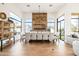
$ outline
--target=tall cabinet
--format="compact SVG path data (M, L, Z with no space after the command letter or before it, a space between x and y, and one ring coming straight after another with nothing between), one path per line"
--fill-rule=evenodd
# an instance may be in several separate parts
M9 19L5 21L4 19L0 18L1 19L3 20L0 20L0 50L2 51L3 48L11 44L12 42L11 38L12 38L14 34L13 29L14 29L14 25L13 21L10 21ZM13 25L12 26L12 24L13 24ZM12 30L12 31L11 32L11 30Z

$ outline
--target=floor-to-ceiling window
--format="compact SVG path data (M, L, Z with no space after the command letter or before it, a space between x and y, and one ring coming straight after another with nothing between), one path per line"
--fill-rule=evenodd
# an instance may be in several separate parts
M29 18L25 20L25 28L26 32L28 32L32 31L32 20L33 19Z
M58 18L57 21L57 31L60 33L59 38L60 40L64 40L64 36L65 32L64 27L64 16L62 16Z
M47 27L48 31L49 31L53 33L54 33L55 29L55 22L53 18L48 18L47 23Z
M16 40L20 39L21 36L20 36L22 28L22 24L21 26L22 22L21 18L17 16L13 13L10 13L10 15L9 19L13 21L15 25L14 31L15 33L15 38Z
M72 15L71 20L71 32L74 32L79 33L79 16L77 15Z

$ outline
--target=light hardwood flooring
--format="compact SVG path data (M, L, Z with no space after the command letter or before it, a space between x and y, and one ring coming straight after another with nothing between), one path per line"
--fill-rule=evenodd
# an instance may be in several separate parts
M2 56L74 56L75 55L73 51L72 46L69 45L64 43L63 41L58 42L53 44L53 42L36 42L26 43L26 44L22 42L18 42L20 41L17 42L14 44L10 46L5 48L5 50L4 48L2 52L0 52L1 57Z

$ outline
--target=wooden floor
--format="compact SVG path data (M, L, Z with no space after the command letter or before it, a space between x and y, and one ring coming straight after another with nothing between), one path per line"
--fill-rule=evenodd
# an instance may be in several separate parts
M19 42L17 42L11 46L10 46L6 48L2 50L4 51L0 52L1 57L2 56L74 56L75 55L71 46L67 44L66 44L62 41L61 40L58 44L58 42L53 44L54 43L48 42L33 42L25 44L21 42L17 41Z

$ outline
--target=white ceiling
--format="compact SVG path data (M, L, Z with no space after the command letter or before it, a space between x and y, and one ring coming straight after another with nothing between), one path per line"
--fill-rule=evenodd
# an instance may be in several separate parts
M35 12L39 12L39 9L40 11L41 12L52 12L52 13L56 12L60 9L66 4L62 3L51 3L53 4L47 3L16 3L18 4L13 4L23 12L32 12L30 13ZM27 7L27 5L30 5L30 7ZM40 5L40 9L39 8L38 6ZM51 5L52 5L52 7L48 6Z
M56 13L56 12L60 10L58 9L60 9L66 4L62 3L7 3L3 4L2 2L2 5L5 5L7 8L7 6L13 8L13 6L17 7L21 12L31 12L29 13L36 12L40 12L38 11L43 12L47 12ZM30 5L30 7L27 7L27 5ZM38 6L40 5L40 10ZM52 7L48 6L51 5L52 5ZM1 4L0 3L0 5L1 5Z

